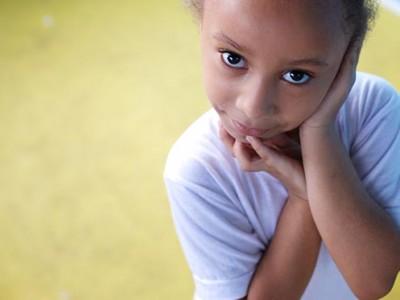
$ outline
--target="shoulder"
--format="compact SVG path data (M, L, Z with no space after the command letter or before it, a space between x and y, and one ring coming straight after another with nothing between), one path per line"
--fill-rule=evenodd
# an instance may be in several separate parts
M398 91L389 82L382 78L371 74L361 72L357 72L357 78L355 83L344 106L345 110L351 111L353 118L356 117L364 122L368 122L372 118L379 113L386 113L400 108L400 98Z
M400 95L393 86L385 80L373 75L359 73L357 80L348 98L342 108L338 120L342 140L348 151L354 166L367 191L393 218L400 227L400 187L398 183L400 176L400 141Z
M218 115L213 111L209 111L197 120L180 136L171 149L168 156L164 174L164 178L168 197L176 230L186 257L193 275L196 287L196 295L205 299L237 299L246 294L247 287L264 248L267 239L261 239L260 234L256 233L249 219L248 211L254 216L250 198L244 189L252 184L244 184L247 177L255 174L245 174L220 140L219 135Z
M229 168L236 168L234 159L226 149L219 137L219 118L217 114L214 110L210 110L203 115L198 119L188 128L184 132L173 145L169 152L164 172L164 178L174 181L200 181L203 177L210 179L210 175L217 176L215 173L219 173L219 177L223 173L228 173Z
M363 72L357 72L356 81L352 90L351 94L357 93L361 93L361 95L367 96L371 93L385 94L396 95L398 96L398 92L392 84L385 79L376 75Z
M383 126L382 120L390 118L394 120L400 120L400 97L398 91L389 82L382 78L374 75L361 72L358 72L356 81L347 99L343 105L338 116L338 123L344 144L349 147L352 142L364 132L369 132L377 127Z

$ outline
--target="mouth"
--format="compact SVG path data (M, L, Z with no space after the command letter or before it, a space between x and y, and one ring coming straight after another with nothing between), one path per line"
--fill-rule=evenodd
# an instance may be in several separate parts
M245 136L261 137L262 136L266 134L270 129L266 129L254 128L247 126L237 121L233 120L232 119L232 124L236 131L241 134Z

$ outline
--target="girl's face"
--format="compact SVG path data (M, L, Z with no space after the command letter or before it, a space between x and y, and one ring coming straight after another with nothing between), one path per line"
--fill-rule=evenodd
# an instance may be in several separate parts
M223 125L230 135L244 142L247 134L266 140L280 133L294 130L314 112L325 96L336 75L350 39L344 34L341 1L327 0L307 0L287 1L265 0L205 0L201 29L203 79L207 95L212 105L219 114Z

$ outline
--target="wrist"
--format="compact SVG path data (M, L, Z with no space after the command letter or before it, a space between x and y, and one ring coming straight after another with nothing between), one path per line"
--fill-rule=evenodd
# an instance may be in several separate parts
M300 128L300 139L302 143L311 137L318 138L328 138L333 137L337 135L337 129L334 122L333 124L329 124L321 126L313 126L301 125Z

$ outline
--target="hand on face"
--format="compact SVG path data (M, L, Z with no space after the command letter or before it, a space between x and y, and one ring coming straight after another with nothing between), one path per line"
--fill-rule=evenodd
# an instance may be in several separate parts
M221 124L220 129L220 136L223 142L245 171L253 172L258 171L264 171L269 173L281 181L288 190L289 194L302 199L307 199L307 195L305 177L302 163L301 148L299 143L288 133L282 133L264 142L257 138L252 137L248 138L248 144L242 142L231 136ZM330 128L334 123L338 112L341 106L347 97L355 81L355 75L357 63L361 46L359 43L352 43L347 49L335 78L323 100L314 113L301 124L298 130L302 131L308 128Z
M361 46L360 42L357 41L350 43L345 53L340 67L335 78L322 102L313 114L300 125L300 131L309 128L326 128L333 125L340 108L346 99L356 79L356 69L359 57Z
M301 160L301 149L299 143L285 133L280 134L269 140L264 142L257 138L252 137L248 137L248 145L236 139L229 134L220 123L220 136L225 145L231 153L238 161L243 170L250 172L263 171L267 172L281 181L287 189L289 194L298 198L306 200L307 196L304 172Z

